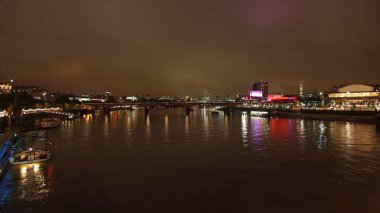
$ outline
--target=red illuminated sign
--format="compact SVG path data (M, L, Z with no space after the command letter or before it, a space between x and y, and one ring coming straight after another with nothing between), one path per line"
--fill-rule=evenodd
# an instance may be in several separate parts
M268 102L295 102L297 101L297 97L295 96L291 96L275 95L268 95Z

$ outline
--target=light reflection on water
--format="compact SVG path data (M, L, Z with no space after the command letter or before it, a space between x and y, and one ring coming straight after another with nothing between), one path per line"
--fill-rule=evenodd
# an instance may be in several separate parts
M209 119L210 113L206 108L202 108L201 110L202 118L201 116L202 120L203 132L202 136L204 136L204 140L207 140L210 134L209 124L210 126Z
M170 142L170 138L169 135L170 137L169 130L169 118L167 114L164 116L164 133L165 141L166 143Z
M190 116L186 115L185 122L185 135L188 136L190 132L190 125L189 127L190 123L189 125L190 120L189 122L189 117Z
M105 141L108 139L110 127L110 114L109 116L108 114L104 116L103 130L103 134ZM88 121L86 121L87 125L86 126L90 125L89 124Z
M54 130L49 134L58 139L54 148L54 158L51 162L37 166L11 168L0 184L0 205L4 206L6 212L29 209L50 212L58 205L64 211L74 211L66 206L74 206L80 210L88 210L81 208L82 202L92 203L94 211L101 207L115 213L120 206L134 210L134 203L142 203L138 207L144 210L154 210L157 206L164 210L167 206L187 206L196 213L202 205L202 200L207 200L216 210L223 210L232 206L240 206L245 210L253 210L259 205L271 206L273 202L300 208L307 213L309 209L333 212L341 212L348 200L357 202L348 202L348 206L356 210L363 210L363 203L372 204L365 206L372 211L377 204L376 198L380 198L380 148L379 135L373 125L344 122L273 118L251 117L245 113L237 114L231 113L212 115L211 110L203 108L192 112L187 115L184 109L164 110L151 110L147 116L143 110L112 112L108 115L86 116L80 120L64 122L62 129ZM306 204L319 201L325 201L323 209ZM253 201L246 201L248 197L254 197ZM371 194L373 200L365 195ZM217 192L211 196L209 192ZM313 193L312 200L309 193ZM143 205L145 201L150 205Z
M324 121L321 121L319 125L319 138L317 142L318 148L321 149L325 149L327 144L327 141L328 137L326 135L326 131L327 127L325 125Z
M24 200L27 201L32 201L42 199L46 196L48 195L49 190L47 186L47 182L46 177L47 178L44 173L44 168L40 168L40 164L30 164L26 165L20 166L20 176L19 183L17 188L19 189L18 194L18 199Z
M146 121L145 119L146 123L146 143L150 143L151 137L151 128L150 115L148 115L150 114L146 115Z
M223 131L224 133L224 137L227 138L228 138L229 134L229 116L230 115L226 114L224 116L224 131Z
M242 115L241 121L242 121L241 125L242 139L243 145L245 148L248 147L248 127L249 129L248 124L248 117L247 113L244 112Z
M1 193L0 200L1 198L0 207L4 205L8 204L9 200L13 200L16 204L10 207L10 212L17 212L23 209L23 206L17 206L21 203L31 203L40 202L47 198L54 190L53 189L52 181L54 173L54 169L53 164L39 163L34 164L30 164L14 166L10 168L7 174L5 175L0 184L0 195Z

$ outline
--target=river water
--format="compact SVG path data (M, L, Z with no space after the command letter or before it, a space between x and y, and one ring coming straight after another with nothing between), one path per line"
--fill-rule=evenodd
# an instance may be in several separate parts
M109 115L89 115L77 120L64 122L62 128L50 131L49 135L54 139L54 153L53 160L47 163L11 167L0 183L0 212L249 212L380 212L380 133L375 130L375 125L343 122L277 118L264 118L250 117L245 114L213 115L206 109L199 109L187 115L183 109L170 109L166 110L152 110L146 117L143 110L113 112Z

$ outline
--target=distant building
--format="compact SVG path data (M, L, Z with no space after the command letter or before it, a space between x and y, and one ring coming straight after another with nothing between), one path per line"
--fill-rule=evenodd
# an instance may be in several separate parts
M106 100L103 96L97 95L99 96L82 95L78 97L74 97L74 99L80 102L93 102L100 103L98 102L102 103L106 102Z
M266 81L259 81L261 82L254 83L252 87L252 90L255 91L262 91L262 96L263 98L267 98L268 96L268 82Z
M238 102L239 101L246 101L251 100L250 95L245 95L237 94L236 98Z
M105 97L107 98L112 97L112 93L110 92L105 92Z
M315 91L311 93L308 93L308 95L303 97L302 100L301 106L304 107L308 108L312 108L323 107L324 105L324 99L323 92L318 93L318 92Z
M210 102L211 100L210 95L210 91L206 90L204 91L204 95L202 99L204 99L201 101L206 102Z
M255 99L262 99L263 97L263 91L259 90L253 90L251 91L250 92L250 99L254 100Z
M36 86L13 86L12 88L12 92L14 93L18 92L19 93L26 93L32 95L36 94L40 94L47 93L48 91L47 89L42 87Z
M11 93L12 89L12 85L7 83L0 83L0 94L7 94Z
M304 87L302 82L300 82L299 89L299 94L300 98L304 98Z
M48 95L47 95L44 97L46 101L51 102L61 103L63 102L74 101L75 95L66 93L56 92L58 93L51 93Z
M356 110L361 109L365 110L374 109L374 108L379 109L380 107L379 99L380 101L380 94L379 89L377 85L362 85L356 84L358 85L351 85L338 87L334 86L332 90L333 92L329 93L327 97L328 101L330 107L344 109L351 109Z
M268 97L267 102L276 103L296 103L297 101L297 97L293 95L289 95L275 94L272 94L268 95Z
M135 96L127 96L126 95L125 100L130 101L136 101L139 99Z

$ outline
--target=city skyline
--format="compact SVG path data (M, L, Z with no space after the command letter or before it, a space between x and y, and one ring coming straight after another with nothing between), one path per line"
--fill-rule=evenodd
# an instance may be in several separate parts
M265 80L269 82L269 92L274 93L286 93L297 94L300 81L304 82L305 91L326 91L336 84L378 84L380 63L380 43L378 39L380 32L377 23L380 17L376 10L380 3L372 1L330 1L328 5L320 1L307 2L271 0L239 1L196 1L182 2L166 0L159 3L146 1L135 2L114 0L105 2L96 0L90 2L69 0L64 2L41 0L19 4L13 1L0 1L0 61L1 65L0 80L5 82L10 78L23 85L40 85L56 91L63 91L75 93L102 93L108 90L118 95L142 93L153 95L187 95L198 96L206 89L217 95L248 93L251 84L256 81Z
M88 0L0 0L0 212L148 212L237 212L379 212L380 186L380 0Z

